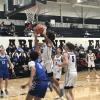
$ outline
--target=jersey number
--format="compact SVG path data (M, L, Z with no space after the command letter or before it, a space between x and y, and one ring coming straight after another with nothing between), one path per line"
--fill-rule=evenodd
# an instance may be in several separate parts
M5 64L5 61L2 61L2 64Z
M75 58L76 57L72 56L72 62L75 62Z

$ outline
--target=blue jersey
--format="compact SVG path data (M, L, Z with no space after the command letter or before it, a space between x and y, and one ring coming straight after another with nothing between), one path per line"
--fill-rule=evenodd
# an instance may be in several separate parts
M36 81L48 81L47 75L46 74L44 70L42 65L36 61L35 64L36 73L34 79Z
M29 93L30 95L42 98L44 97L48 86L48 79L46 74L44 70L42 65L37 61L39 60L35 61L35 63L33 60L35 67L35 71L36 69L35 75L33 79L32 86L29 91Z
M8 65L7 67L8 63L8 59L6 55L4 56L0 56L0 73L2 71L3 72L8 71Z

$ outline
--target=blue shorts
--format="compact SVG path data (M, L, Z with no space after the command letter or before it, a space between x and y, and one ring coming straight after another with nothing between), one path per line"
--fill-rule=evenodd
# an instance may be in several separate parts
M31 90L30 89L28 93L29 95L41 98L44 98L47 90L48 84L48 82L39 82L41 83L37 82L39 83L33 84L33 86Z
M3 79L9 78L9 72L7 71L0 71L0 78L5 78Z

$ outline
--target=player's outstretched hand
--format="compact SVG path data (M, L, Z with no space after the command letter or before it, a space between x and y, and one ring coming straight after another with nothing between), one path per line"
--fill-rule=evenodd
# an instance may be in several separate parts
M45 27L44 25L44 30L42 34L46 35L47 29L46 25Z

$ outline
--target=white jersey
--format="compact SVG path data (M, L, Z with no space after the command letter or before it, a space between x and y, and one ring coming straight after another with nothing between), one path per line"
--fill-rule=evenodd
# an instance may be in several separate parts
M94 62L95 58L95 54L93 53L89 54L87 54L88 59L87 57L88 61L89 62Z
M42 50L43 50L42 53L42 64L45 68L46 69L47 73L51 73L52 71L53 63L51 55L52 57L52 47L49 47L45 44L44 43Z
M61 59L62 57L62 55L58 57L59 56L55 55L54 60L54 65L61 64L62 63Z
M62 67L57 66L57 65L62 63L61 58L62 60L62 55L58 56L59 55L55 55L54 60L54 64L53 68L54 76L55 78L60 79L61 78L62 68Z
M73 72L77 72L76 65L76 55L72 52L68 52L68 58L69 56L68 60L69 58L68 67L68 71Z
M89 54L87 54L88 66L89 67L95 67L95 61L94 63L95 58L95 54L93 53Z
M76 62L76 54L75 56L74 52L68 52L68 60L69 62L67 68L68 68L65 74L65 80L64 84L65 86L65 90L68 86L68 89L70 87L74 87L76 82L77 76Z
M42 55L42 60L45 61L51 60L52 58L51 59L52 53L52 47L49 47L45 44L44 43L42 50L43 50Z

